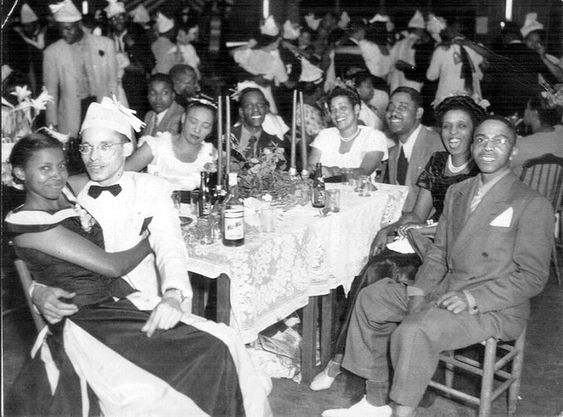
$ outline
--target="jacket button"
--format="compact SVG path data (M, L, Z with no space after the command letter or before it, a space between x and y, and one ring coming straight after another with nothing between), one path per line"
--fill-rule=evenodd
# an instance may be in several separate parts
M486 258L487 257L489 256L487 252L482 252L482 256Z

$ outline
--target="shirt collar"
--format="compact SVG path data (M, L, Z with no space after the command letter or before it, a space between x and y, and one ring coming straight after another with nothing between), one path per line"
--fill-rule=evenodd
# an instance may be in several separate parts
M405 143L399 142L401 145L403 149L403 151L407 160L410 161L410 160L415 143L418 136L422 128L422 124L419 124L417 128L410 134Z
M503 178L511 172L511 168L507 168L506 170L490 181L486 183L483 183L480 174L479 177L477 189L477 192L479 192L481 196L481 199Z

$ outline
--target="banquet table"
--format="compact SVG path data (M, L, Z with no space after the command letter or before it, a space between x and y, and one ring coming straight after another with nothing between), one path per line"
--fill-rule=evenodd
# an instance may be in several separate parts
M244 246L236 247L225 247L220 240L210 244L203 244L195 240L184 230L184 237L189 257L189 271L212 279L218 279L217 305L219 320L225 322L238 331L244 343L250 343L257 338L260 331L281 320L298 309L308 305L310 297L328 294L331 290L341 285L348 291L354 278L367 262L371 241L380 228L399 219L409 187L377 183L377 190L371 192L371 196L359 196L351 186L339 184L327 184L327 189L339 189L341 193L341 211L324 216L309 203L304 206L298 205L286 211L279 210L275 231L270 233L260 233L259 228L247 227Z

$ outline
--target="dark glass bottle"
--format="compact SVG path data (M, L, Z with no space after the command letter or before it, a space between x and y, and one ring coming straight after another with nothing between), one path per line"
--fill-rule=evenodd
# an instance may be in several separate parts
M201 172L200 190L198 197L198 217L202 218L206 218L209 216L212 206L210 189L209 188L207 172Z
M223 242L224 246L239 246L244 244L244 237L245 233L244 228L244 204L242 199L239 194L237 183L237 173L229 173L229 191L223 203L222 212Z
M312 206L316 208L321 208L325 207L325 195L326 197L324 179L322 173L322 164L317 162L313 181L312 198Z

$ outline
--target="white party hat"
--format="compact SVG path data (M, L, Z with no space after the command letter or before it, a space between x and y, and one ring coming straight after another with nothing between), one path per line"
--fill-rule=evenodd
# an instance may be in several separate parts
M55 21L63 23L70 23L77 22L82 20L82 16L79 11L71 0L65 0L59 3L50 5L49 6L50 9Z
M25 24L34 22L38 20L38 16L35 13L27 3L24 3L21 8L20 13L20 20L22 24Z
M525 22L523 26L520 30L522 35L524 38L531 32L538 30L542 30L544 27L544 25L538 22L537 19L537 13L534 12L526 14Z

